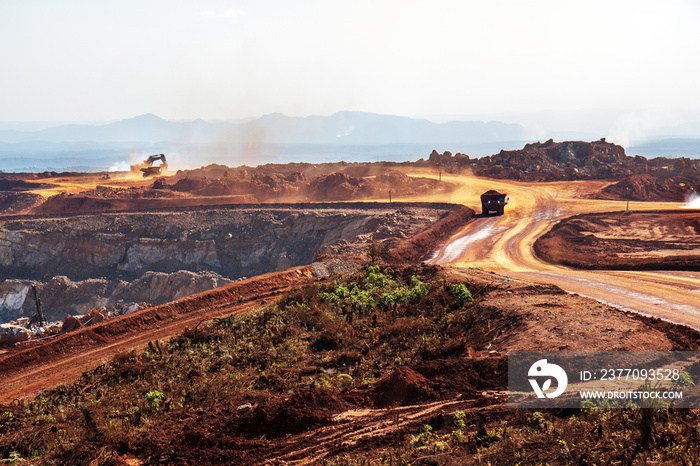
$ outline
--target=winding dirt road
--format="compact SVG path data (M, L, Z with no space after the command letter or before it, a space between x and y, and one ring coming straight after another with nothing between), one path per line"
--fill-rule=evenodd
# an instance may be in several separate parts
M503 216L479 217L470 222L436 252L429 262L460 267L475 267L499 273L515 279L555 284L563 289L599 300L614 306L684 324L700 330L700 272L649 271L639 272L609 271L583 271L545 263L533 254L534 241L560 219L580 213L622 211L626 202L585 199L587 195L600 190L607 182L562 182L530 184L460 175L443 175L442 179L459 186L451 195L422 196L418 198L402 198L401 201L452 202L474 207L480 206L479 195L490 188L509 193L509 203ZM91 349L67 346L59 352L64 364L57 368L55 359L41 364L31 371L26 367L22 370L2 367L15 352L0 351L0 373L3 378L0 403L34 395L44 388L73 379L83 371L120 351L171 335L201 319L226 312L243 312L249 307L248 303L241 305L234 304L223 310L219 308L174 319L170 322L160 322L160 327L141 329L138 334L111 336L110 345L97 345ZM681 203L633 202L629 208L633 210L663 210L680 208ZM271 294L279 293L280 284L271 283ZM248 281L255 282L265 277L256 277Z
M509 203L503 216L480 217L471 222L435 253L429 263L462 267L476 267L496 272L512 278L554 284L568 291L593 298L617 307L687 325L700 330L700 273L673 271L584 271L545 263L533 254L533 245L536 239L560 219L580 213L621 211L626 209L626 201L614 201L586 199L587 195L598 191L608 183L596 181L539 183L533 184L457 175L443 175L441 179L460 185L450 198L441 200L461 203L474 208L480 206L479 195L490 188L509 193ZM629 205L630 210L660 210L680 208L682 204L666 202L633 202Z

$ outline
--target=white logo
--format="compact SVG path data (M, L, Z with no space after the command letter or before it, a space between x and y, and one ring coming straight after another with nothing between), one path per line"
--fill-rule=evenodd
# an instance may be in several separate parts
M568 378L566 373L559 365L547 363L547 359L542 359L535 362L529 369L528 376L533 377L547 377L541 388L536 379L528 379L538 398L555 398L561 395L566 389L568 382ZM552 377L557 381L557 387L555 391L550 393L543 393L551 387Z

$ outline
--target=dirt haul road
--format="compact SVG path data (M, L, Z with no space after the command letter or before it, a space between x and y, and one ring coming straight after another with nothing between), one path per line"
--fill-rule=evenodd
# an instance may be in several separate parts
M533 245L536 239L558 221L568 216L584 213L625 211L627 201L617 201L586 199L587 195L597 192L608 183L599 181L557 182L533 184L456 175L443 175L442 180L459 183L460 187L448 200L441 196L439 200L460 203L478 209L480 194L490 189L508 193L509 201L503 216L477 217L430 258L430 263L463 267L476 267L519 279L554 284L568 291L593 298L622 309L630 310L700 329L700 272L662 271L584 271L545 263L533 254ZM658 210L679 209L683 204L667 202L633 202L629 206L630 210Z
M310 265L261 275L222 286L212 291L191 295L169 303L144 309L109 320L97 325L53 337L42 342L27 343L25 348L9 351L0 350L0 404L9 404L15 399L30 398L39 394L42 390L75 380L85 371L93 369L101 361L106 361L119 353L146 346L150 342L168 338L189 329L195 329L203 322L224 315L243 314L275 300L288 290L314 281Z

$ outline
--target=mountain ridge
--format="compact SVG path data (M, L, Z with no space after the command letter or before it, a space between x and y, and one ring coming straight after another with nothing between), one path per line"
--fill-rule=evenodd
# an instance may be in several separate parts
M521 125L498 122L483 122L479 121L435 123L423 119L366 112L339 111L329 116L314 115L305 117L292 117L277 113L266 114L254 120L242 123L220 122L209 122L199 119L183 122L167 120L150 113L102 125L74 124L62 125L37 131L0 130L0 143L46 142L208 142L213 140L240 139L249 139L251 135L260 139L264 143L287 144L364 144L427 143L485 143L526 139L526 129Z

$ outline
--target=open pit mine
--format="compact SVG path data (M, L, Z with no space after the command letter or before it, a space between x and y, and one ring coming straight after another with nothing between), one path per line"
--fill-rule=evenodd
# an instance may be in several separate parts
M92 308L113 308L124 302L163 303L241 279L312 263L318 255L361 256L374 237L382 244L414 235L428 228L451 210L453 206L406 204L397 209L385 204L373 203L341 204L292 205L270 204L251 206L245 205L161 212L84 214L54 218L30 218L6 221L0 229L0 273L5 279L0 286L0 320L5 322L31 316L35 311L35 303L29 292L32 283L37 283L47 319L59 321L72 314L85 314ZM348 265L353 272L356 265Z
M332 274L322 260L332 257L348 271L356 270L373 238L382 245L385 257L400 263L411 250L397 253L396 244L429 229L460 204L483 213L454 231L445 231L425 257L411 256L411 261L428 259L432 263L477 267L560 284L581 272L554 272L551 264L573 265L579 268L640 269L697 270L697 216L694 212L657 214L651 225L641 213L623 234L613 255L589 234L594 228L577 228L589 244L579 255L590 258L605 254L592 265L574 262L581 239L572 238L561 220L574 214L626 210L656 210L680 207L679 202L700 188L698 160L682 159L647 159L626 156L622 147L604 141L556 143L549 141L479 159L460 154L433 152L428 159L412 163L266 165L258 168L215 165L153 178L166 163L164 154L156 154L123 174L85 174L75 173L3 174L1 181L0 260L0 324L33 317L37 305L29 289L37 284L46 320L56 321L97 310L107 314L159 304L250 277L315 262L318 276ZM580 276L570 288L627 308L617 284L594 281L583 287ZM677 222L680 226L648 243L637 241L636 249L624 238L647 237L646 226L657 231ZM648 302L672 299L666 296L647 298ZM652 314L653 306L646 304L641 311ZM670 309L692 306L673 302ZM689 322L685 316L676 316L676 321ZM610 230L610 220L599 230Z
M700 413L669 414L663 426L666 443L647 438L641 450L636 421L577 410L576 421L549 413L537 417L507 408L508 351L700 351L700 211L688 202L700 191L700 160L631 157L622 147L601 141L540 142L478 159L445 151L411 163L294 164L245 167L210 166L188 171L150 170L160 155L126 173L93 174L77 173L0 174L0 414L0 462L14 453L28 457L36 452L50 463L139 464L314 464L362 455L373 460L389 455L411 464L470 464L478 455L485 463L510 464L517 457L534 464L631 464L644 455L679 465L700 454L696 442ZM601 432L620 431L612 445ZM700 381L688 394L700 400ZM524 458L521 445L535 445Z

